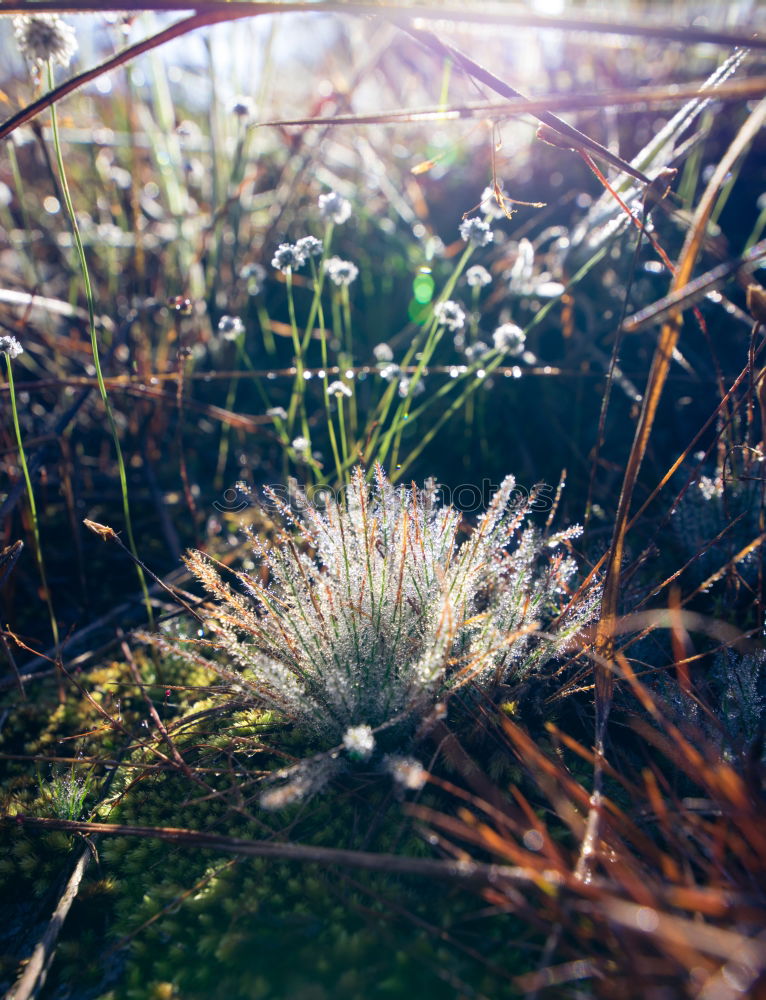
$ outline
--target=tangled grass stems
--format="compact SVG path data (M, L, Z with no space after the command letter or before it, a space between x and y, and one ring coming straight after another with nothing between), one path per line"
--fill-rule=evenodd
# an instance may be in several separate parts
M295 358L296 373L288 409L287 426L288 437L292 435L296 419L300 420L302 434L308 442L310 447L311 438L305 406L305 387L303 350L298 328L294 298L292 268L288 267L285 273L285 282L291 334Z
M402 367L407 366L416 358L417 364L408 386L407 394L397 407L390 425L384 433L380 430L384 426L393 403L396 389L394 384L390 385L380 402L373 422L376 427L363 454L366 462L376 461L381 463L386 461L389 449L393 443L397 453L403 430L409 419L409 411L412 397L435 348L441 339L436 314L431 317L426 331L425 342L421 348L419 338L415 338L404 357ZM449 299L474 249L472 245L468 243L433 307ZM396 461L391 461L391 467L396 469Z
M35 555L49 617L57 660L60 658L60 636L47 576L39 529L39 519L33 486L28 466L19 419L12 366L11 351L3 348L3 341L7 338L1 338L0 343L0 351L5 359L13 426L15 435L20 463L26 487L31 520Z
M129 501L126 468L118 431L102 371L96 325L95 302L87 259L68 183L59 131L57 110L55 103L50 107L53 144L65 208L71 228L85 293L92 353L99 391L106 413L117 461L123 512L130 550L133 556L149 623L153 625L154 615L145 576L138 562L138 553L134 535ZM52 63L49 59L47 66L47 76L49 88L54 88L54 75Z
M721 750L721 727L703 725L719 715L698 696L679 698L680 690L671 686L669 701L639 679L627 658L618 652L614 669L632 700L623 704L624 737L612 745L605 767L611 784L600 801L602 822L590 880L577 877L576 858L592 793L578 778L574 761L593 766L598 754L550 722L546 728L553 747L545 748L519 723L500 717L496 729L526 777L516 785L513 804L487 803L452 784L450 790L466 805L457 818L420 805L408 805L408 811L456 845L468 844L495 859L539 873L538 900L486 880L494 904L526 916L543 915L552 931L541 968L522 977L519 987L536 993L555 981L550 974L574 964L572 979L595 976L598 997L671 995L686 998L756 996L766 973L766 952L763 947L764 803L756 788L752 757L756 742L738 758ZM738 677L737 701L762 716L762 706L752 678L763 667L763 652L741 658L728 651L729 675ZM576 961L555 966L562 958Z
M320 328L323 396L326 424L338 483L343 481L343 465L339 451L330 406L327 341L325 326L324 310L322 304L322 294L326 273L324 265L331 243L333 231L333 222L327 221L323 243L323 253L318 270L312 270L314 281L314 295L304 337L304 349L308 345L315 315ZM310 266L314 269L314 262L312 257Z
M321 254L317 265L313 253L308 253L308 263L311 271L313 295L302 337L299 335L295 310L291 269L286 274L288 309L294 346L296 372L288 410L287 427L288 439L292 436L296 415L300 414L303 437L309 442L308 453L311 454L311 439L305 405L306 385L304 359L310 343L315 321L319 319L322 341L323 368L327 369L327 363L322 298L326 275L325 263L328 257L334 230L334 222L328 218L321 243ZM341 468L337 452L327 389L328 380L325 374L324 383L324 405L337 470ZM315 472L321 480L320 472L314 465Z
M452 416L457 413L481 386L483 382L476 377L476 372L481 368L485 369L486 377L491 376L502 364L505 358L504 354L498 350L496 356L477 360L471 364L463 374L464 390L445 408L442 401L453 389L449 381L435 391L424 403L410 413L410 418L413 422L421 417L423 413L433 407L443 407L439 415L430 425L420 440L392 473L392 482L401 479ZM567 290L575 287L608 252L611 243L599 248L585 263L572 278L567 286ZM551 300L538 311L524 330L525 334L541 322L554 307L557 300Z

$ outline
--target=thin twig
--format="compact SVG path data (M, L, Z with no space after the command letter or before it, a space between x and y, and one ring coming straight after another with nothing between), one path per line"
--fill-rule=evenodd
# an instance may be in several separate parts
M314 12L382 16L395 20L399 17L480 24L582 33L592 33L672 40L686 46L693 43L709 44L726 47L766 48L766 39L757 35L751 26L740 30L710 29L696 25L656 24L634 21L592 18L579 12L577 17L564 17L539 14L525 10L509 10L507 5L447 6L433 6L387 3L383 6L346 0L342 3L317 1L272 3L219 0L141 0L132 10L185 12L193 8L200 15L225 14L227 19L254 16L264 13ZM68 0L64 4L52 0L18 0L14 3L1 3L0 8L4 13L52 12L57 13L102 13L123 8L109 4L99 4L91 0ZM236 5L237 13L232 12L231 7Z
M53 959L59 934L78 892L84 874L93 854L93 846L88 842L78 860L42 937L36 946L22 973L7 995L7 1000L34 1000L39 994L44 984Z
M250 857L268 857L312 863L330 864L392 874L413 875L465 883L539 885L545 879L540 873L518 867L474 862L415 858L390 854L321 847L299 844L249 840L182 828L141 826L20 816L0 820L5 823L16 823L28 828L49 829L75 833L107 835L133 836L156 839L199 850L206 849Z
M647 87L629 91L588 92L580 94L551 94L525 98L510 99L505 102L482 101L413 108L396 109L374 113L347 113L326 116L271 120L253 123L250 128L309 126L420 123L431 120L440 121L478 117L504 117L541 112L566 112L615 107L644 110L658 109L696 98L709 99L712 93L703 83L674 87ZM723 101L748 100L762 96L766 90L766 77L760 76L724 82L715 88L715 99Z

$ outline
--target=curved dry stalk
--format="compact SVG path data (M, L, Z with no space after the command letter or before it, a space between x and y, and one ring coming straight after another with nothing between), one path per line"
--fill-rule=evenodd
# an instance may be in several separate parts
M646 327L663 320L674 310L691 308L710 293L722 287L728 279L740 272L745 275L761 266L762 259L766 254L766 240L761 240L744 253L715 267L627 318L622 325L623 332L629 334L637 333Z
M661 108L698 98L709 99L710 93L704 81L695 84L667 87L644 87L629 91L596 92L577 94L551 94L500 102L482 101L390 110L376 113L347 113L321 117L307 117L291 119L278 119L254 123L253 128L322 125L342 126L346 125L393 124L491 116L510 116L549 111L577 111L611 107L635 107L645 110ZM766 77L759 76L721 83L715 90L715 100L727 101L746 100L763 96L766 91Z
M309 863L330 864L390 874L415 875L464 883L538 885L546 879L539 872L514 866L476 862L418 858L382 853L243 839L183 828L141 826L21 816L8 818L28 828L56 830L72 833L129 836L155 839L199 850L206 849L247 857L265 857Z
M89 840L78 860L47 926L15 984L7 994L7 1000L34 1000L39 994L46 980L48 971L53 960L59 934L79 890L83 876L95 849Z
M390 17L400 14L408 18L504 26L673 40L685 45L699 43L728 47L766 48L766 38L758 37L753 30L714 30L696 25L647 24L640 21L615 21L584 16L564 17L539 14L524 10L509 11L506 5L486 6L472 10L468 7L411 5L388 3L384 6L351 0L341 3L319 1L315 3L309 1L305 3L281 3L275 5L283 12L291 11L369 14ZM202 0L196 3L191 0L143 0L135 8L142 11L185 12L192 8L199 14L225 12L231 16L233 6L246 12L241 16L254 16L273 4L240 0ZM3 4L2 13L54 12L59 14L74 13L98 13L122 9L119 5L99 4L91 0L72 0L62 3L51 0L19 0L15 3Z
M464 8L414 6L388 4L384 7L370 3L284 2L223 1L193 4L195 14L123 50L103 62L66 80L0 124L0 139L4 138L65 96L136 57L201 27L268 14L317 12L379 16L383 17L422 39L431 34L407 27L415 20L452 20L456 22L527 27L575 32L590 32L675 40L684 44L699 43L758 49L766 49L766 40L747 32L717 32L691 26L650 26L634 22L616 23L594 19L566 19L524 13L510 13L505 9L472 11ZM2 5L2 14L44 13L101 13L118 8L91 3L70 2L66 4L33 1ZM480 66L430 35L431 39L446 50L469 72L510 99L525 99ZM546 122L563 134L575 139L620 168L636 175L624 161L559 119ZM191 6L184 0L145 0L139 9L185 13Z
M643 404L623 481L607 565L596 644L597 651L608 661L613 649L613 632L617 614L621 566L633 492L646 449L675 348L680 334L682 314L677 305L664 323L650 371ZM719 163L704 192L694 215L671 286L671 294L677 293L690 281L694 266L704 241L707 225L720 189L737 160L747 149L766 120L766 100L762 100L750 114ZM610 671L602 668L596 670L597 707L602 737L611 694L613 679Z

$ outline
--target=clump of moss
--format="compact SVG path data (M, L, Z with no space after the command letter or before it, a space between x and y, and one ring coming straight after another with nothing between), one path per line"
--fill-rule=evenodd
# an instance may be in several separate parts
M506 943L521 930L511 918L471 919L483 903L441 884L262 859L238 859L149 839L96 837L97 862L91 864L63 931L46 991L51 995L75 985L104 1000L252 998L399 997L417 991L436 997L454 997L455 982L466 981L496 997L506 995L507 979L489 970L493 963L517 972L522 960ZM305 736L269 713L203 688L211 679L201 667L165 659L162 686L146 688L196 782L172 763L168 745L142 725L149 710L130 670L124 663L110 663L79 681L90 697L75 689L60 706L54 684L43 685L36 703L18 702L1 746L32 754L83 755L81 759L120 760L115 770L92 767L100 789L88 802L100 820L148 826L177 826L253 839L284 839L323 846L427 856L431 849L413 830L385 778L360 768L349 772L313 801L264 815L254 802L261 775L311 750ZM47 920L83 841L57 831L40 835L5 825L0 834L6 845L0 875L8 898L37 898L37 908L15 911L19 931ZM28 761L4 762L15 811L50 816L50 805L38 776L47 765ZM22 945L18 933L0 958L0 979L10 986ZM155 681L152 662L138 660L143 679L150 685ZM425 789L422 800L444 808L436 790ZM96 704L118 719L122 728L111 726ZM464 947L488 958L489 966L465 954Z

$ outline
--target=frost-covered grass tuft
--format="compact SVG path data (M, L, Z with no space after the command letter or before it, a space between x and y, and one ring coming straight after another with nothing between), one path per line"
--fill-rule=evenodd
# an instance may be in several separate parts
M471 533L459 542L460 511L438 504L434 490L394 488L378 466L372 489L357 468L342 505L332 501L322 510L308 504L298 514L271 495L282 514L284 528L273 543L252 542L262 565L258 576L234 571L232 584L224 580L216 563L198 551L187 556L188 564L220 606L208 623L216 648L225 654L229 681L235 674L260 704L292 721L325 751L344 751L357 762L371 757L380 733L404 741L438 701L471 681L485 686L522 675L571 646L574 636L594 617L595 591L563 614L576 566L564 544L580 531L576 528L548 537L525 523L532 502L511 506L516 481L508 476ZM301 782L310 790L316 784L301 771Z

